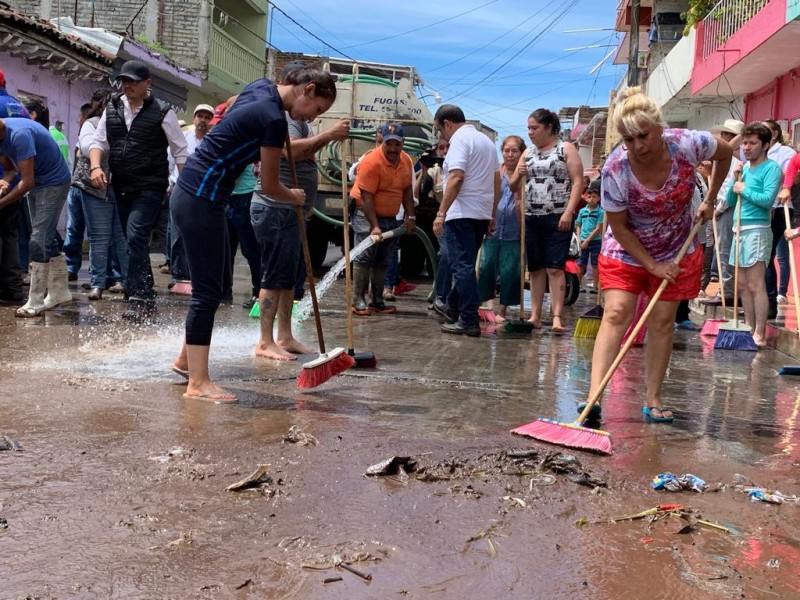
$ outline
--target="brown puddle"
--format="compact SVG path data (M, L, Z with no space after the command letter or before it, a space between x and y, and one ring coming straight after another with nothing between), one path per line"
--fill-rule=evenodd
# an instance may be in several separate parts
M378 354L378 370L349 372L310 392L299 393L294 386L298 365L269 365L250 357L258 327L238 306L222 308L212 350L214 375L241 397L238 406L213 406L183 401L178 378L165 369L180 343L180 307L165 307L158 327L124 330L114 318L118 305L103 303L91 316L82 302L72 313L19 326L0 308L1 434L12 435L23 446L22 452L0 451L0 548L0 598L482 598L800 598L800 505L754 503L734 485L737 473L785 494L798 494L798 395L793 381L778 378L773 370L785 360L774 354L714 353L692 333L679 333L664 397L679 417L673 426L645 425L640 418L643 350L634 350L612 381L604 407L604 427L612 432L615 455L606 457L539 444L506 433L539 415L571 420L588 384L591 344L547 335L524 338L499 334L476 340L440 337L435 320L427 316L422 289L398 302L402 315L358 322L357 346ZM593 521L631 514L665 503L683 503L732 533L700 527L681 535L679 519L575 525L582 518ZM649 479L664 471L697 474L720 492L653 492ZM391 456L413 456L424 469L384 477L364 477L367 467ZM576 473L555 471L541 460L557 454L575 456L585 474L608 485L595 489ZM266 463L270 482L245 492L225 491ZM328 304L325 322L331 345L344 340L344 316ZM293 425L319 440L304 446L281 441ZM520 462L507 454L530 447L537 453ZM371 580L334 566L338 556ZM313 341L312 325L300 326L304 341Z

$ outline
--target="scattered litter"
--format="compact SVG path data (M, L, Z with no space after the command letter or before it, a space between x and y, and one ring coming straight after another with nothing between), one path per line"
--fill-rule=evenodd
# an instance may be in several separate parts
M504 496L500 499L509 503L518 505L523 508L526 508L527 506L526 502L520 498L516 497L508 496Z
M343 581L343 579L340 575L335 577L330 577L323 579L323 584L326 584Z
M174 547L182 545L191 545L194 541L194 534L191 532L185 532L181 533L179 537L167 543L167 547Z
M651 543L655 541L654 538L650 537L644 537L640 539L641 542L646 545Z
M780 567L780 560L777 558L771 558L766 564L767 568L772 569L779 569Z
M544 474L530 478L529 491L532 491L535 485L553 485L556 480L555 476L547 474Z
M653 478L651 485L654 490L666 490L672 492L676 492L684 490L689 490L697 492L704 492L708 487L705 481L692 474L688 474L677 476L668 472L659 474Z
M684 523L676 533L683 534L691 532L699 525L727 533L731 533L730 529L703 519L696 509L679 504L663 504L642 511L638 513L607 519L591 521L584 517L577 520L574 525L581 527L588 525L606 524L610 523L614 524L624 521L647 519L650 524L668 517L679 517Z
M388 476L400 474L412 473L417 470L417 462L414 458L406 456L393 456L387 459L368 467L364 474L367 476Z
M369 581L372 579L372 575L368 573L363 572L351 566L344 561L341 555L336 554L332 556L333 563L335 567L340 567L357 576L365 581Z
M19 452L23 450L22 446L17 440L12 437L8 435L2 435L0 438L0 451L8 450L16 452Z
M267 464L262 464L250 475L244 479L231 485L226 488L227 491L240 491L258 488L267 484L271 484L273 480L267 473L267 472L271 465Z
M303 446L311 445L318 446L318 440L311 434L304 432L296 425L292 425L287 433L282 440L283 443L288 443L299 444Z
M760 501L773 504L793 503L800 502L800 496L787 496L778 491L771 492L763 488L747 488L745 490L753 501Z
M178 446L179 447L174 447L167 451L165 454L156 456L149 457L149 460L151 460L164 463L169 461L176 457L180 456L184 454L183 448Z
M3 530L8 528L8 523L6 518L4 517L0 517L0 530Z

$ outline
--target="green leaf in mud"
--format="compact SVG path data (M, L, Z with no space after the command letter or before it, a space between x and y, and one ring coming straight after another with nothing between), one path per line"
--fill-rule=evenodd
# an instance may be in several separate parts
M576 520L574 524L579 527L582 527L589 524L589 520L585 517L582 517L577 520Z

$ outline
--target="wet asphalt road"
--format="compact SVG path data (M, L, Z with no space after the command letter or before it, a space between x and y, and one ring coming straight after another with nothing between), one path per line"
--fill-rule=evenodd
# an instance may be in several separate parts
M252 357L259 326L240 306L247 284L239 273L235 305L221 308L212 348L212 375L241 398L236 406L219 406L181 400L181 381L167 369L180 344L185 299L162 296L157 324L135 328L120 322L121 303L111 299L92 305L76 291L76 305L34 321L15 320L12 308L0 308L0 432L20 441L23 452L0 451L0 547L0 598L480 598L791 598L800 598L800 504L770 505L752 501L734 484L748 479L786 494L800 494L800 390L795 379L777 377L775 369L791 360L772 350L756 353L718 352L693 332L678 332L663 398L678 416L673 426L644 424L639 415L644 385L643 349L633 349L613 379L604 406L604 428L612 432L615 454L608 458L544 445L507 434L508 430L543 415L569 421L587 393L592 343L544 333L522 336L485 329L480 339L443 336L425 303L429 283L398 299L398 315L357 320L356 347L374 351L379 361L375 371L350 371L311 391L296 390L297 364L274 364ZM527 446L573 454L609 487L595 490L556 477L486 471L434 481L364 478L366 466L393 455L421 455L425 460L459 465L469 457ZM730 534L704 528L678 536L678 520L576 526L577 519L604 520L669 502L695 507L708 520L729 527ZM650 490L649 479L663 471L697 474L720 491L672 494ZM342 281L338 281L322 300L327 345L345 345ZM260 490L234 494L224 489L261 465L268 464L272 482ZM373 576L368 583L331 565L333 555L370 559L355 566ZM318 445L303 446L281 442L291 424L317 437ZM583 293L568 322L570 327L595 298ZM308 320L297 327L302 341L314 343L314 326Z

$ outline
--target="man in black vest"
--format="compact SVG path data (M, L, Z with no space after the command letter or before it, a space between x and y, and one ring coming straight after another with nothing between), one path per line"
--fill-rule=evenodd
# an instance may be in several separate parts
M177 168L181 171L188 155L186 142L174 112L166 103L153 97L150 91L151 76L148 67L141 61L131 60L123 65L117 78L122 84L123 94L112 99L99 121L89 155L92 185L101 189L109 184L100 165L104 152L108 153L110 178L117 200L120 219L128 241L129 266L125 285L129 300L129 308L122 316L127 320L140 321L153 317L155 310L155 296L149 256L149 243L168 185L169 168L167 148L171 149Z

